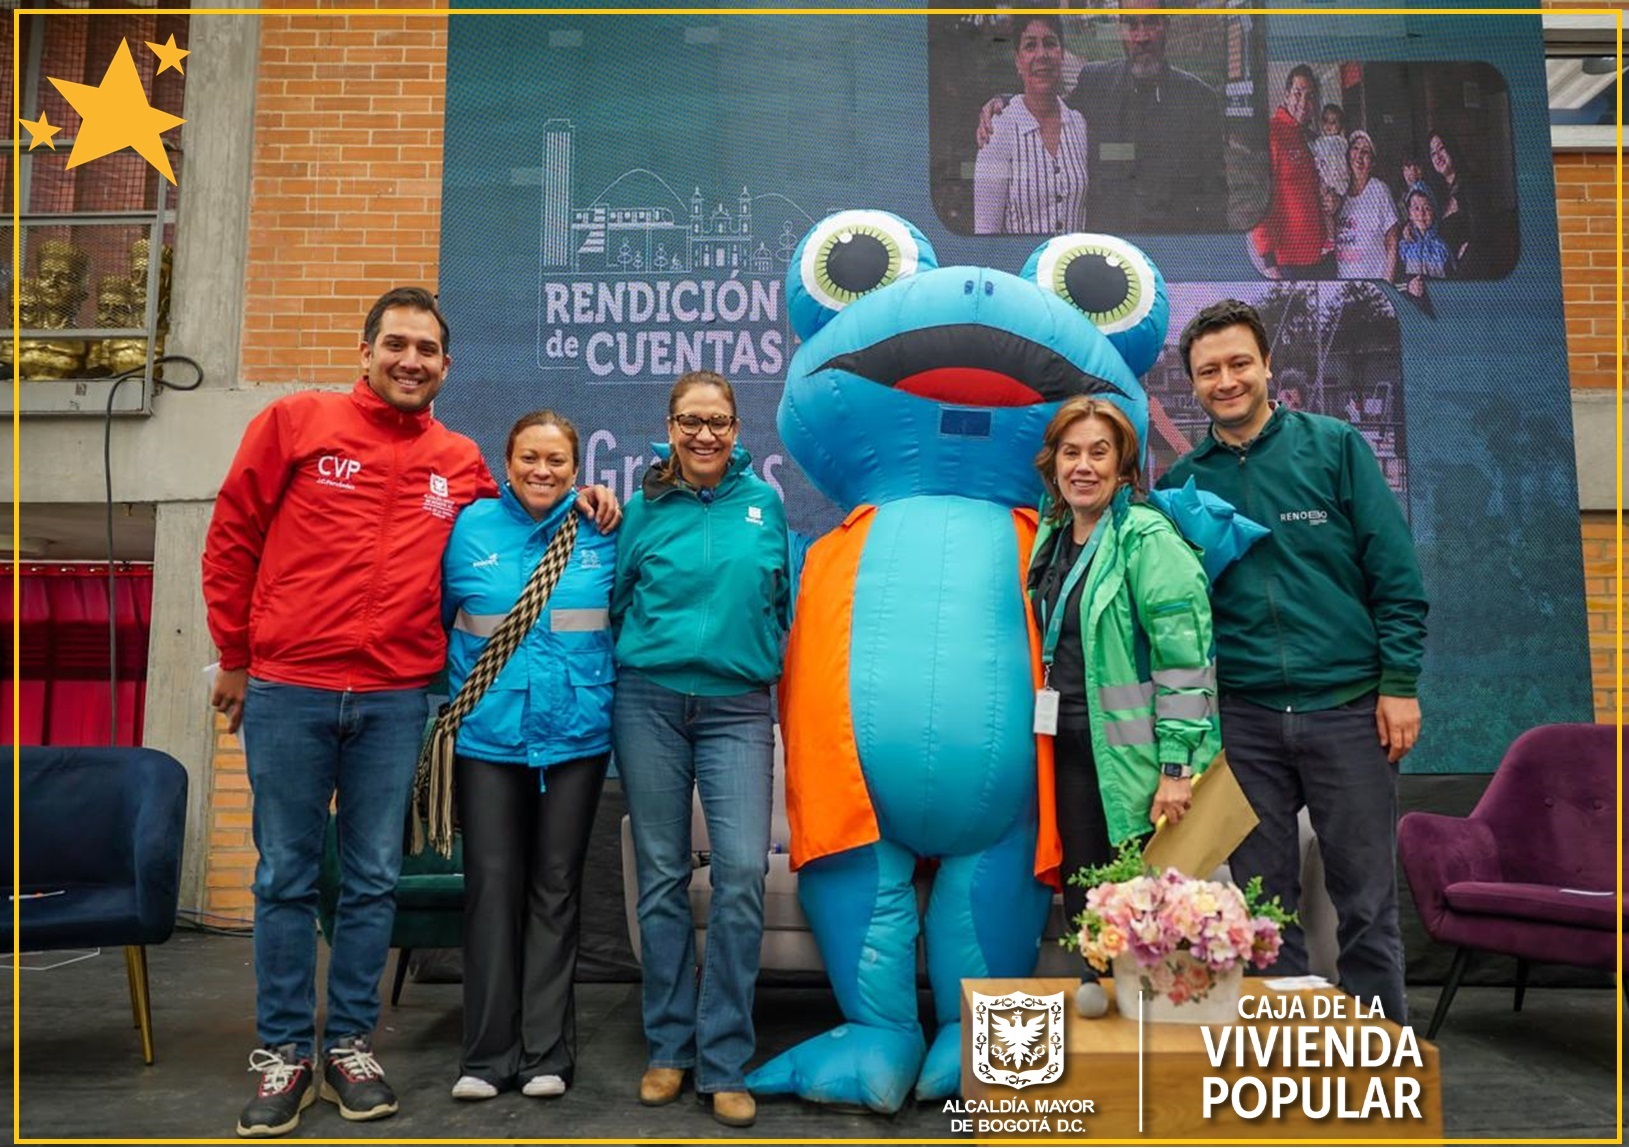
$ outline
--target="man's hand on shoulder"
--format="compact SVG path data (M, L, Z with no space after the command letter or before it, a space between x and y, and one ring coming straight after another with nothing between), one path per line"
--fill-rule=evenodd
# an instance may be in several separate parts
M578 512L591 519L602 533L610 533L616 529L622 519L622 509L615 494L605 486L594 485L583 487L577 494L576 507Z
M1392 764L1400 761L1414 746L1418 739L1422 721L1418 698L1381 695L1377 699L1376 720L1380 744L1388 750L1388 759Z
M1006 109L1007 97L998 95L987 101L981 109L976 135L977 146L982 149L987 146L993 133L995 119Z
M215 675L211 699L211 707L228 718L228 732L236 734L241 724L248 674L246 668L233 670L218 670Z

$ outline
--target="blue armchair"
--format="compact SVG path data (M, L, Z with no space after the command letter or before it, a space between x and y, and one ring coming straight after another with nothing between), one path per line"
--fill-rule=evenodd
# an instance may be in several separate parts
M16 888L21 899L19 948L26 951L124 946L134 1022L141 1029L144 1062L152 1064L154 1055L146 946L167 941L175 926L186 816L187 778L184 767L165 753L141 748L64 748L23 748L20 753L20 842ZM4 928L9 946L13 921L7 913Z

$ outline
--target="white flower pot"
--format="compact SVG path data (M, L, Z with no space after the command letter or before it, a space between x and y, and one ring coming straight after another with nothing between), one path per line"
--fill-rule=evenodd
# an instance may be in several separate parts
M1143 1019L1157 1023L1226 1024L1237 1020L1243 973L1242 963L1224 973L1214 973L1183 949L1163 959L1163 967L1143 966L1128 952L1113 961L1114 983L1117 1007L1123 1016L1135 1020L1139 1014L1139 992Z

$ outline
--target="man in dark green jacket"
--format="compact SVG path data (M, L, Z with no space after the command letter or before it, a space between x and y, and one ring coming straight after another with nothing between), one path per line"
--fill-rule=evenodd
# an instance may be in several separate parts
M1213 421L1208 436L1165 475L1161 485L1180 485L1190 477L1272 532L1220 577L1212 591L1222 735L1228 759L1261 822L1230 859L1238 881L1260 873L1266 889L1293 911L1299 902L1298 811L1307 807L1325 864L1328 890L1337 911L1341 987L1367 1002L1378 997L1388 1018L1403 1024L1406 1014L1395 874L1396 764L1415 745L1421 722L1416 686L1423 654L1427 603L1407 523L1368 445L1353 427L1334 418L1269 406L1270 355L1264 326L1253 307L1228 299L1202 310L1183 331L1179 347L1197 399ZM1306 973L1305 940L1296 926L1288 930L1276 972Z

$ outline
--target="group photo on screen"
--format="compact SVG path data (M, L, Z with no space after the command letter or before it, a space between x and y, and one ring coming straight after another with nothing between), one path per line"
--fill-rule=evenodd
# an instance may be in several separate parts
M960 235L1043 234L1080 230L1126 235L1160 233L1203 234L1242 230L1258 220L1267 205L1265 57L1262 20L1247 15L1169 16L1147 10L1160 4L1138 4L1143 11L1120 13L1114 0L1067 8L929 19L930 159L933 203L943 225ZM1204 0L1198 7L1227 7Z
M1275 279L1365 279L1390 281L1412 296L1424 297L1430 280L1501 278L1509 272L1520 252L1508 85L1496 69L1477 62L1274 62L1266 72L1276 103L1269 121L1269 201L1266 212L1249 233L1249 254L1262 275Z

